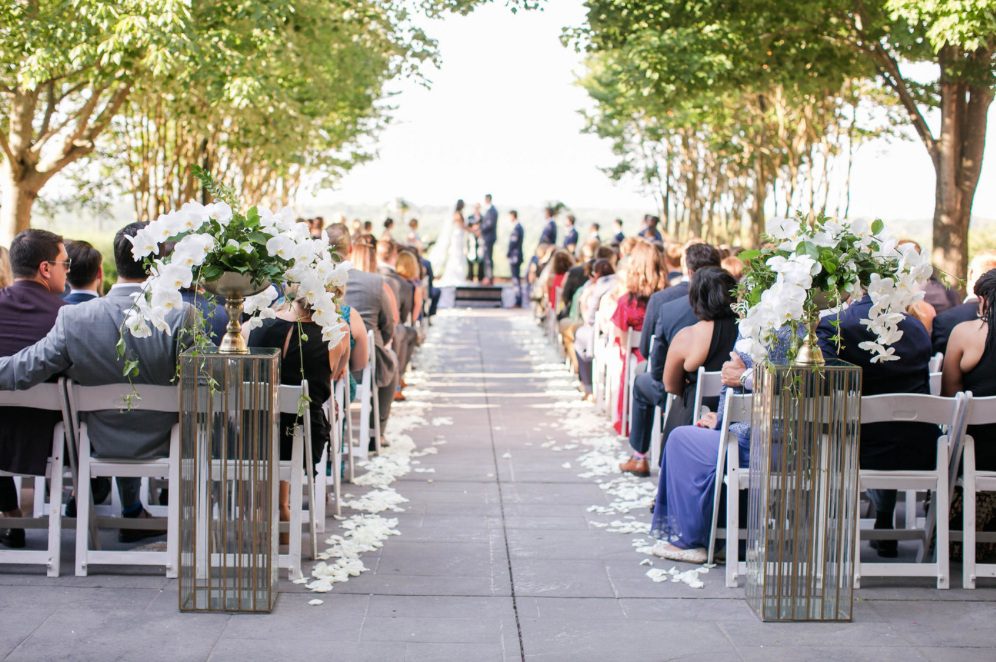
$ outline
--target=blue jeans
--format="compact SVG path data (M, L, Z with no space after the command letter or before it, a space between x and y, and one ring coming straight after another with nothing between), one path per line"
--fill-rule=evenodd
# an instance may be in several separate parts
M654 409L657 405L663 407L666 401L666 392L661 382L654 379L650 373L646 372L636 376L631 406L632 410L632 427L630 431L629 443L635 452L645 454L649 451L652 429Z

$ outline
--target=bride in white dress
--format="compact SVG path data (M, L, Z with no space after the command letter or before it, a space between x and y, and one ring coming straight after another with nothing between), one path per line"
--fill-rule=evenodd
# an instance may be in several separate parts
M437 282L439 287L453 287L466 284L467 261L466 252L466 224L463 214L464 200L457 200L451 224L443 230L433 249L430 260L433 264L436 273L443 273Z

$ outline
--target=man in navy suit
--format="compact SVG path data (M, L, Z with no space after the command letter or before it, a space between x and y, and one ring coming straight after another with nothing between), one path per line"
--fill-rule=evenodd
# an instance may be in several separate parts
M551 207L547 207L545 210L545 225L542 231L539 243L544 245L544 243L556 246L557 227L555 217L555 210Z
M682 281L676 284L654 293L648 301L645 313L644 328L655 329L661 308L667 303L680 298L687 298L690 280L696 270L709 266L719 267L721 259L719 251L713 246L702 243L690 244L685 250L683 257L684 271ZM650 349L650 338L649 334L642 334L640 349L643 356L648 356Z
M577 229L575 228L576 222L576 217L572 214L568 214L566 218L566 231L563 246L569 252L573 253L578 244L579 236Z
M479 228L482 245L482 253L481 257L483 270L483 284L492 286L494 282L493 273L493 251L497 236L498 212L492 202L492 194L486 194L484 199L486 207L482 215Z
M516 210L510 210L509 215L514 224L509 240L507 255L511 273L511 277L515 288L516 302L516 307L522 307L521 265L523 261L523 246L524 232L521 224L518 219L518 214Z
M68 304L77 304L97 298L101 294L103 287L103 272L102 263L103 259L101 253L86 241L71 241L66 244L66 250L72 265L72 269L66 277L71 290L63 299Z
M632 424L629 441L634 453L630 459L619 465L622 471L641 476L649 476L649 464L645 456L649 453L654 409L665 404L667 395L662 382L663 371L669 345L680 330L694 324L698 321L691 306L686 290L685 294L661 306L653 329L654 345L649 357L648 371L637 375L633 392L632 413ZM644 321L644 337L650 328Z
M659 243L663 241L663 237L657 228L661 220L657 217L652 215L645 215L644 220L645 227L639 234L639 236L649 241Z
M615 233L613 237L613 243L617 244L621 244L625 237L623 230L623 220L618 218L614 220L614 225Z
M898 325L903 337L892 345L901 360L872 363L873 354L859 347L862 342L875 340L875 336L860 320L868 318L872 302L867 295L840 312L839 317L832 315L823 318L816 331L823 355L829 359L840 359L862 368L862 395L898 394L930 394L928 365L931 354L930 337L923 324L913 316L905 315ZM936 442L939 432L938 426L912 422L888 422L861 425L860 468L875 470L926 470L934 468L936 460ZM869 490L869 496L876 509L875 529L892 529L896 497L895 490ZM896 541L876 541L873 545L882 557L894 557L898 554ZM840 335L839 349L834 336Z
M964 303L956 305L941 312L934 318L931 337L933 353L944 353L952 330L961 322L976 319L978 315L978 300L973 293L975 281L983 274L992 269L996 269L996 251L985 251L976 255L970 263L968 269L968 280L966 289L969 294Z

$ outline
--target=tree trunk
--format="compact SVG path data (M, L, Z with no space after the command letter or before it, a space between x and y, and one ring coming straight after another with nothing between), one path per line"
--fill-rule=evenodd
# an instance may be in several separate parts
M950 75L951 70L963 66L964 58L954 48L947 47L941 51L941 126L933 156L936 176L932 261L941 271L960 281L966 279L969 249L968 236L972 207L979 180L985 146L988 110L995 93L989 85L968 83ZM992 55L981 54L983 63ZM976 53L968 59L979 58L981 53Z
M2 168L3 194L0 204L0 245L9 246L14 236L18 233L29 228L32 208L41 187L35 185L32 178L19 177L5 160Z

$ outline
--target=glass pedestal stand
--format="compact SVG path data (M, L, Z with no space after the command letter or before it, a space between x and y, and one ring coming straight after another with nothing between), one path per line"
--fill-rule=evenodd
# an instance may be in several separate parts
M275 349L263 349L240 355L185 351L180 358L181 403L180 410L181 441L180 493L172 498L180 498L179 603L180 611L271 612L277 597L278 461L278 420L279 352Z
M857 516L861 373L859 367L835 360L823 366L795 365L756 366L753 404L749 480L746 593L748 602L762 621L850 621L852 612L854 561Z

